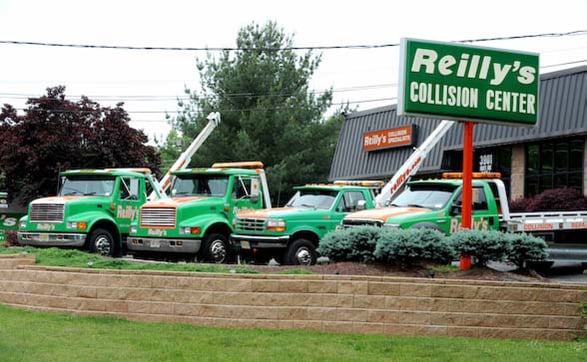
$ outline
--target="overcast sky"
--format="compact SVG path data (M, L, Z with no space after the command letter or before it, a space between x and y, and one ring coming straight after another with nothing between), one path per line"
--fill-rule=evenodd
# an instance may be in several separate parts
M587 30L587 0L533 1L494 0L485 2L469 1L309 1L305 0L289 1L192 1L132 1L0 0L0 40L127 46L190 47L234 47L238 30L252 22L263 23L272 19L294 35L295 46L383 44L396 43L403 37L447 41ZM176 98L185 97L183 88L200 89L195 59L205 57L206 52L153 51L55 48L38 46L0 44L0 104L9 103L21 109L27 97L34 97L44 94L47 87L65 84L67 96L86 95L103 105L112 105L122 100L132 119L131 126L144 130L151 138L164 136L169 129L164 112L174 115L178 108ZM322 63L311 83L317 92L333 86L336 103L349 101L363 110L394 103L397 91L399 48L364 50L322 50ZM541 73L587 64L587 35L481 42L476 45L535 52L540 53ZM584 62L559 66L554 64Z

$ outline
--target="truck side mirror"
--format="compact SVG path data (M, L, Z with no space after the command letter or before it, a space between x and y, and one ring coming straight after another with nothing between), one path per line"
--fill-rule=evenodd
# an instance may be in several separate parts
M176 196L177 192L176 188L175 190L174 188L172 191L171 189L171 195L172 197Z
M365 210L366 206L366 200L359 200L357 201L356 210Z
M462 212L462 204L458 203L453 203L450 208L450 210L449 212L451 216L454 215L460 215Z

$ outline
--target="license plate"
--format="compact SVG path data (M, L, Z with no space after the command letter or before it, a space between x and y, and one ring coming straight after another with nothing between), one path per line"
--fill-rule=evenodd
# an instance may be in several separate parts
M153 248L160 248L160 241L158 240L151 240L150 242L150 246Z
M241 248L244 249L250 249L250 243L247 241L241 241Z
M49 241L49 234L41 234L39 235L40 241Z

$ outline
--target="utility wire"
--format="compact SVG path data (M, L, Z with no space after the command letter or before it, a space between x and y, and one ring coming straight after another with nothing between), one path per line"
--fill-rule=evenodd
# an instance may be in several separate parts
M341 45L305 46L279 47L256 48L254 47L176 47L154 46L130 46L108 45L82 44L60 43L6 40L0 40L0 44L21 45L52 47L75 48L129 50L152 51L154 50L159 51L273 51L296 50L326 50L349 49L372 49L398 47L400 43L373 44ZM494 41L523 39L545 37L553 37L574 36L587 35L587 30L577 30L566 32L557 32L534 34L516 35L510 36L470 39L452 41L459 43L468 43Z

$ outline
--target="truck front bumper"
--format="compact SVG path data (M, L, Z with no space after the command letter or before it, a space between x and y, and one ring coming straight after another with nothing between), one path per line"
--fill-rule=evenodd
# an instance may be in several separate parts
M247 235L231 234L231 243L235 246L239 247L242 249L259 249L282 248L286 248L288 244L290 239L290 235L280 236L267 236Z
M45 246L63 246L82 247L85 243L87 234L69 233L50 233L28 232L18 232L17 234L19 243L22 245Z
M171 239L144 237L128 237L126 242L128 250L135 251L167 252L172 253L197 253L200 249L201 243L201 239Z

